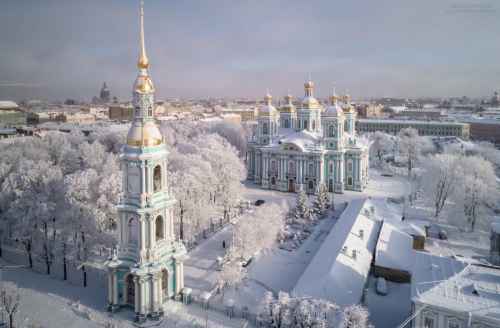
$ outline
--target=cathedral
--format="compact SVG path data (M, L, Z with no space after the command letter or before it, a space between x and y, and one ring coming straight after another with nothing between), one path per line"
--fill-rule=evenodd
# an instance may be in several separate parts
M143 5L141 1L140 20L140 53L137 66L139 71L133 87L133 98L134 112L133 121L129 130L126 143L122 149L120 157L123 176L123 196L118 208L118 220L119 240L118 249L113 252L113 256L107 264L108 272L108 307L111 312L123 307L129 307L134 310L137 321L143 321L148 317L157 318L163 315L162 306L165 301L180 294L184 286L183 263L187 255L184 245L176 240L173 219L173 206L175 201L169 191L167 177L167 162L168 154L165 142L155 122L154 111L154 86L148 70L149 64L144 41L144 22Z
M305 94L296 107L290 94L286 96L284 105L277 108L272 105L272 97L268 92L264 99L264 105L259 109L257 131L248 145L247 158L248 179L266 189L293 192L304 191L311 194L316 192L320 184L324 184L330 192L341 193L345 190L363 191L368 181L368 147L356 135L355 128L356 112L351 104L349 96L339 97L332 95L328 106L322 106L314 96L314 82L308 81L304 84Z

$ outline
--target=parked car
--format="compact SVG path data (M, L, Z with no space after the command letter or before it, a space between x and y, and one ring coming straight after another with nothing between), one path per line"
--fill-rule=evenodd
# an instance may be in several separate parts
M260 199L255 202L255 206L259 206L265 203L265 200Z
M447 234L445 230L440 230L438 234L439 239L442 240L446 240L448 239Z
M387 282L386 282L385 278L381 277L378 277L376 283L376 293L384 296L388 294Z

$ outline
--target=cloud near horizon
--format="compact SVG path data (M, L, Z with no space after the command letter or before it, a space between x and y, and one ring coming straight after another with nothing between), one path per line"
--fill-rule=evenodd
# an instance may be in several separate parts
M347 89L354 97L487 96L500 87L500 44L497 40L500 27L500 3L490 0L433 1L405 2L394 0L365 1L233 0L196 0L176 1L146 0L146 42L158 98L173 97L260 97L269 88L277 99L289 91L298 96L303 95L302 84L310 73L317 86L317 95L326 97L334 84L340 93ZM138 0L3 0L0 16L0 73L0 99L44 98L61 100L71 98L88 100L98 93L103 81L107 81L113 94L122 99L129 99L136 72L135 66L138 50Z

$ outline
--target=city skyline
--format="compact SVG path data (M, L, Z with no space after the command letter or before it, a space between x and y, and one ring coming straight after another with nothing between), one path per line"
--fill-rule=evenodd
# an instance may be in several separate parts
M318 97L327 97L334 84L341 94L347 89L355 97L393 97L488 96L498 87L500 68L495 60L500 52L500 45L494 42L496 32L500 26L498 4L487 1L466 2L444 1L437 4L426 1L409 5L390 0L373 3L349 3L337 1L315 1L311 3L296 1L274 1L267 3L236 1L201 2L189 1L178 3L147 0L148 19L146 30L151 46L151 74L155 80L159 98L174 97L261 97L268 88L277 100L290 91L296 96L302 96L302 82L310 75L316 83ZM107 81L113 94L126 100L131 89L130 80L135 71L131 64L137 56L137 23L135 19L137 4L135 0L85 1L20 1L6 0L0 18L0 26L5 33L0 43L0 97L4 99L44 98L61 100L65 98L88 99L97 94L103 81Z

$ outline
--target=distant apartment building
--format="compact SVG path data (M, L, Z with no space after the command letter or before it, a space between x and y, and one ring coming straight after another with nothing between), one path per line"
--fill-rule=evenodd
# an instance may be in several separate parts
M412 119L419 120L438 120L443 117L444 117L442 109L436 108L408 108L396 113L391 115L392 117L401 119L402 118Z
M400 130L407 128L413 128L418 131L419 135L428 136L455 136L464 139L469 139L470 135L470 127L468 123L444 122L427 121L407 120L381 119L360 119L356 121L356 130L361 133L370 132L381 131L386 133L395 135L399 133Z
M238 125L241 124L242 120L242 119L241 115L232 113L222 113L220 116L224 122L230 123Z
M94 123L95 121L95 116L91 114L85 113L80 113L82 112L78 113L60 113L56 118L56 120L61 122L68 123L89 124Z
M471 139L475 140L488 141L500 146L500 119L476 119L470 118L463 121L470 125L470 135Z
M0 127L4 127L13 128L22 126L27 124L27 114L19 108L19 107L15 102L9 101L0 101Z
M355 106L356 110L359 118L366 118L381 117L383 114L383 106L379 104L359 104Z
M110 106L109 109L109 118L110 120L123 121L128 121L132 120L133 114L133 107L129 106L117 105L119 106Z
M258 113L257 109L253 108L241 108L239 109L223 109L222 112L224 114L236 114L240 116L241 117L241 121L245 122L248 121L254 121L257 119Z

